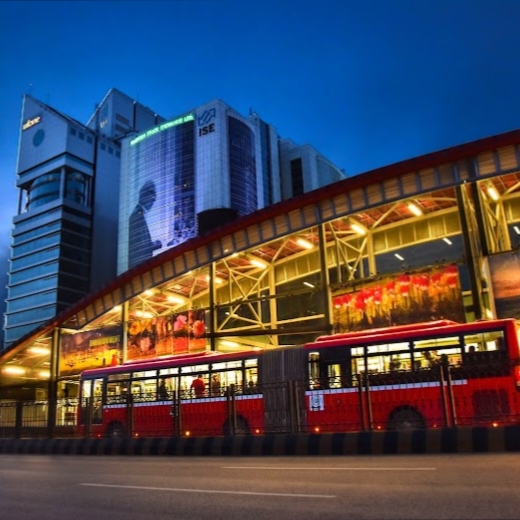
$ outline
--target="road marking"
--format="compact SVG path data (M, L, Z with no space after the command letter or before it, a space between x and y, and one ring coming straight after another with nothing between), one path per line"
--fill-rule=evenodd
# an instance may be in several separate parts
M324 468L316 467L276 467L236 466L224 466L223 469L235 469L258 470L285 470L308 471L433 471L437 469L433 467L418 467L414 468L398 467L348 467L332 468L328 467Z
M82 486L129 489L164 491L182 492L203 493L225 494L236 495L270 496L284 497L311 498L337 498L333 495L301 494L279 493L248 492L242 491L230 491L214 490L194 489L172 488L140 486L118 485L91 483L78 483Z

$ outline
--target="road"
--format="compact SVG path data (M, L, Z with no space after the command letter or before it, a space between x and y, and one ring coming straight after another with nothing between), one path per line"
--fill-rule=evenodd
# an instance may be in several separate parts
M186 457L180 458L152 457L0 455L0 518L22 520L248 520L439 519L520 519L520 454L496 454L318 457Z

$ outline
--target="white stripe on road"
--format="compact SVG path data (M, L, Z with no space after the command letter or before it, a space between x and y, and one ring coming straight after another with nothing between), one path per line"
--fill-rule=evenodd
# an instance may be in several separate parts
M328 467L324 468L314 467L274 467L236 466L226 466L222 469L235 469L258 470L275 470L318 471L433 471L437 469L432 467L412 467L408 468L404 467L348 467L332 468Z
M307 498L337 498L333 495L300 494L269 493L257 492L233 491L209 490L197 489L169 488L140 486L118 485L90 483L80 483L81 486L114 488L146 490L165 491L181 492L204 493L239 495L268 496Z

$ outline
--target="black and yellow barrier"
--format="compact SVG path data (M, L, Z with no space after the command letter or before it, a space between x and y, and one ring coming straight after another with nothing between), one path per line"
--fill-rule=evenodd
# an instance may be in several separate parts
M270 456L311 455L414 454L501 452L520 452L520 425L495 428L475 427L404 431L316 434L285 434L258 436L212 437L129 438L95 439L0 439L0 454L117 455L184 456Z

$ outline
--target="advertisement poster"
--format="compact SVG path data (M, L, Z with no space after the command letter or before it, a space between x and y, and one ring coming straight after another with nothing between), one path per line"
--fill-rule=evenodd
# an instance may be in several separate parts
M448 319L463 323L465 319L458 269L456 265L450 265L439 268L433 268L416 272L390 276L365 285L360 289L348 292L335 294L333 298L333 310L334 332L337 333L411 323L416 323L442 319Z
M162 356L198 352L206 350L206 338L205 314L203 310L192 310L182 313L130 322L128 326L128 339L127 360L148 359Z
M520 319L520 253L516 251L514 252L504 253L490 257L489 262L494 299L497 318L511 318Z
M87 369L97 368L120 364L122 355L122 331L121 326L117 325L88 331L71 334L62 335L61 340L60 371L60 376L68 376L78 374Z

